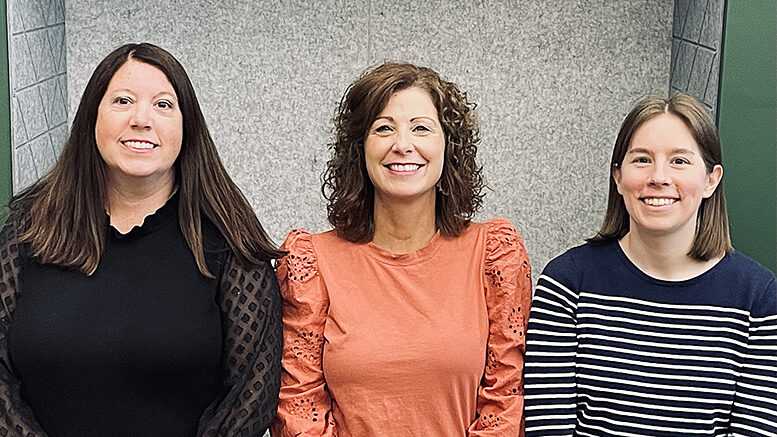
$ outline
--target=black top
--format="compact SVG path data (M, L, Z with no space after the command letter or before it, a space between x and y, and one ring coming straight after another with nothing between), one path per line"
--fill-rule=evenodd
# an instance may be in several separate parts
M206 263L215 280L202 276L179 227L177 194L140 226L123 235L110 226L106 231L106 248L97 270L90 276L51 265L43 265L29 258L23 245L18 245L18 263L6 263L8 256L6 237L17 238L6 223L0 241L4 269L1 289L5 311L14 317L2 317L8 350L0 350L0 359L8 353L7 362L0 362L0 392L11 398L0 412L0 432L16 428L12 435L27 435L74 436L183 436L206 435L261 435L275 413L280 365L280 326L277 283L270 265L244 271L225 248L225 241L212 224L203 220L204 247L223 250L206 250ZM22 290L9 301L6 283ZM16 279L8 270L8 264L16 265ZM0 349L7 345L0 334Z
M48 264L44 265L26 258L19 276L25 291L17 303L14 326L9 335L9 347L12 363L22 382L22 395L43 428L51 436L194 436L201 413L220 393L221 322L216 298L218 283L200 273L179 227L176 198L172 200L124 236L111 226L106 235L106 248L97 270L90 276ZM210 256L209 268L218 276L224 260L223 251L221 256Z

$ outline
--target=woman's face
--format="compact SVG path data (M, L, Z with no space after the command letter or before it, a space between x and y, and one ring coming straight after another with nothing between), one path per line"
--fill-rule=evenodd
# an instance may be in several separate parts
M375 189L376 200L387 202L403 202L420 199L428 200L433 208L435 197L435 185L441 177L444 159L445 145L445 136L435 107L428 92L416 87L411 87L394 93L370 128L365 143L365 158L367 171Z
M681 119L672 114L661 114L647 121L635 131L628 150L620 167L613 170L613 176L630 217L630 230L652 235L671 235L691 239L695 233L697 215L702 199L711 197L722 176L722 166L716 165L711 172L707 172L699 147L689 129Z
M121 177L140 178L158 178L163 181L172 180L174 176L173 166L181 150L183 131L183 120L175 91L165 74L154 66L133 60L129 60L115 72L99 105L95 129L95 138L100 155L107 165L111 178Z

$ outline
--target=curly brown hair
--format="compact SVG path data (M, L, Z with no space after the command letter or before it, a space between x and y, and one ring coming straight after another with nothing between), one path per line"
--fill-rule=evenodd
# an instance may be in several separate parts
M472 216L481 208L484 184L481 167L476 161L477 145L480 140L478 124L474 111L476 104L467 101L466 93L460 91L456 84L444 80L432 69L405 63L385 63L363 75L348 88L337 109L334 119L334 138L330 146L331 157L323 177L322 193L327 200L328 219L340 237L352 242L363 243L371 240L374 233L374 187L368 175L365 162L364 145L371 125L395 93L411 87L417 87L428 92L436 108L445 136L445 153L442 174L437 186L435 209L436 228L445 236L456 237L468 226Z

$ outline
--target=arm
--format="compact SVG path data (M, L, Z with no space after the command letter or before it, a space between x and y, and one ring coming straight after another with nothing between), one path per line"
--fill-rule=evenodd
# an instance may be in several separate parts
M578 293L568 284L569 268L562 266L566 263L557 258L548 265L539 278L533 301L527 335L527 359L525 376L526 408L526 437L572 436L577 422L576 409L575 357L577 348L576 319Z
M225 355L225 396L205 411L200 422L198 436L261 436L266 431L276 412L280 378L280 361L282 345L279 289L272 266L267 262L259 266L250 268L244 266L233 256L229 256L221 278L221 307Z
M520 236L510 222L502 219L489 221L486 238L485 273L485 291L489 322L486 365L478 392L477 417L468 430L468 436L486 436L523 435L523 374L525 345L525 322L528 318L531 295L531 273L527 255Z
M754 436L777 435L777 285L773 277L761 298L755 303L751 314L747 345L740 373L737 379L732 410L730 430L733 436Z
M0 435L19 437L45 437L45 433L35 420L31 411L21 398L20 389L20 382L14 374L10 362L7 340L19 291L20 256L19 251L18 239L24 228L26 215L13 208L0 234L0 302L0 366Z
M324 283L318 272L317 261L310 234L297 230L292 230L282 248L290 253L280 260L277 273L283 297L283 336L284 340L282 380L278 413L271 429L273 437L320 436L337 436L335 424L331 414L332 400L325 382L322 365L322 357L324 342L324 333L329 305L327 293Z

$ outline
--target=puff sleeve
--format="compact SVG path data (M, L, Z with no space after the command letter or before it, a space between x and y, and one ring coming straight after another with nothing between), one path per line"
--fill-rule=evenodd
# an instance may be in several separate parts
M325 328L329 304L327 292L323 280L319 275L312 237L308 232L293 229L281 248L289 252L279 263L277 273L281 289L283 306L283 330L284 346L282 363L281 387L278 414L271 428L273 437L320 436L337 436L335 424L331 414L332 400L324 378L322 360Z
M267 262L258 266L248 267L241 264L235 256L229 255L221 275L220 305L224 337L224 348L225 372L224 376L225 396L206 410L200 421L198 436L261 436L267 429L276 413L278 393L280 384L280 360L282 349L280 294L273 267Z
M489 324L486 365L478 392L477 407L477 417L468 430L468 436L488 436L523 435L523 373L525 349L525 328L528 317L531 298L531 272L527 254L520 236L512 224L504 219L493 219L487 223L485 260L484 267L485 293Z
M45 437L45 433L34 418L31 410L21 398L20 389L20 382L14 374L10 362L8 347L8 335L11 325L13 314L20 291L19 276L21 265L20 245L17 240L25 228L28 214L23 212L17 207L13 207L0 234L0 299L2 303L0 307L0 435L4 436L33 437Z

